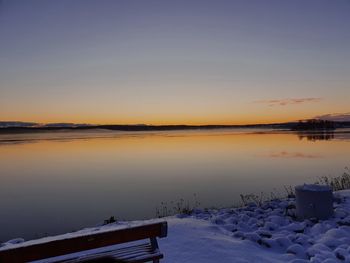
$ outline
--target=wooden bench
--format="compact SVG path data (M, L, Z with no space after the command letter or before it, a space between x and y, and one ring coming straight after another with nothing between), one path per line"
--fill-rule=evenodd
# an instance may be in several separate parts
M157 237L162 238L167 236L167 222L156 223L107 231L92 234L75 236L46 242L35 242L31 241L8 247L0 248L0 263L19 263L35 261L44 259L46 260L41 262L64 262L66 263L81 262L147 262L152 261L156 263L163 258L163 254L159 250L157 241ZM98 260L102 258L110 260Z

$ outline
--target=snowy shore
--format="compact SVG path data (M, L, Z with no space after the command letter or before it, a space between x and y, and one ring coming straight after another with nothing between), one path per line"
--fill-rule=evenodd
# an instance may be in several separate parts
M83 229L77 232L22 243L20 239L10 241L1 245L0 250L12 247L23 246L39 242L43 242L55 239L63 239L68 237L100 231L106 231L118 228L166 220L169 227L168 237L159 240L160 249L165 254L164 263L187 262L198 262L202 263L217 262L291 262L295 263L304 262L322 262L326 263L337 262L345 262L350 263L350 190L336 192L339 201L334 203L335 212L333 217L324 221L310 220L298 221L293 218L293 209L294 199L277 200L267 202L260 206L252 204L242 208L230 208L214 210L203 210L197 209L190 215L183 215L144 221L120 222L99 227Z

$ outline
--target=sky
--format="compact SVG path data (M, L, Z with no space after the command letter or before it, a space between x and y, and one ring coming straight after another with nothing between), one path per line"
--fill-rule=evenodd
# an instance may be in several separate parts
M169 0L63 0L57 1L35 0L0 0L0 121L65 122L107 124L229 124L264 123L291 121L319 116L350 118L350 14L350 0L285 1L275 0L219 0L213 1Z

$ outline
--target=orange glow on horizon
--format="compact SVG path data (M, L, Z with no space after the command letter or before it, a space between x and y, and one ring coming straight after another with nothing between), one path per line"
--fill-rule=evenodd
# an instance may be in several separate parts
M165 107L140 107L132 109L118 110L109 107L105 109L88 109L85 107L80 107L75 110L63 109L59 111L56 109L49 109L46 114L36 110L33 112L28 111L26 114L9 111L2 112L2 116L0 116L0 121L17 121L43 123L80 123L101 125L106 124L113 124L130 125L135 124L158 125L240 125L259 124L282 123L314 118L314 117L332 112L347 112L347 109L339 105L336 108L334 104L306 105L295 107L290 107L286 106L282 107L271 107L262 105L255 103L238 105L238 102L230 107L226 106L222 108L216 107L195 108L188 107L173 107L169 108Z
M166 119L156 118L152 118L143 120L134 118L120 118L116 119L96 118L35 118L18 118L14 119L2 120L0 121L14 121L31 122L47 124L48 123L69 123L82 124L105 125L135 125L139 124L152 125L239 125L262 124L284 123L313 118L314 116L305 115L298 117L293 116L282 118L284 117L271 117L259 118L255 117L239 118L204 118L206 117L198 118L170 118Z

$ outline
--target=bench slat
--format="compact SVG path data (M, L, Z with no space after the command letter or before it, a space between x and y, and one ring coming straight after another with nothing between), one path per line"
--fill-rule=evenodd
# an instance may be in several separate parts
M128 258L130 259L122 258L115 258L117 261L117 259L125 261L127 263L141 263L148 262L152 260L161 259L164 257L163 254L159 253L154 253L156 254L149 254L135 258ZM75 260L65 261L61 263L83 263L85 259L77 259Z
M85 258L89 258L91 257L93 258L98 257L102 257L108 255L112 255L116 257L121 257L129 255L134 256L134 255L142 253L142 254L147 253L149 254L152 253L156 252L156 250L152 248L150 244L139 246L137 245L122 249L115 249L98 253L92 253L91 255L87 255L83 257Z
M87 260L97 259L103 257L114 257L112 258L123 260L127 262L146 262L152 259L159 259L163 258L163 254L157 249L153 249L148 243L147 246L143 245L139 245L128 247L128 249L124 248L120 251L119 249L105 252L101 253L93 254L75 258L68 260L62 261L65 263L72 263L83 262ZM61 260L57 262L62 262Z

